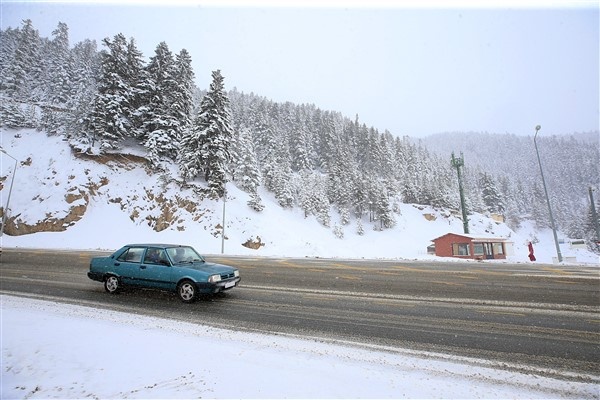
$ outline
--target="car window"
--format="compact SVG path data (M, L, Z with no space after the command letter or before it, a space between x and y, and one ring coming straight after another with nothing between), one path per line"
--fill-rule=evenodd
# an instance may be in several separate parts
M189 247L181 246L183 247L172 248L168 248L167 251L170 257L174 263L186 263L186 262L190 263L199 261L203 261L203 259L193 248Z
M142 259L144 248L130 248L122 254L118 259L120 261L125 262L129 262L140 263Z
M144 263L155 264L168 264L168 263L164 249L152 248L148 248L145 255L144 259Z

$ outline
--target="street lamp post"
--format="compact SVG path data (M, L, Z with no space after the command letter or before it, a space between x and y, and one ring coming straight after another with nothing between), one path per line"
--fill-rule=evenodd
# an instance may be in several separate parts
M593 194L594 189L590 185L589 189L589 193L591 208L593 223L595 228L596 234L596 242L599 246L600 244L600 225L598 222L598 216L596 211L594 199Z
M558 262L562 262L562 257L559 244L553 216L550 201L548 194L539 153L536 140L538 133L542 126L538 125L535 128L534 143L539 166L546 199L548 207L550 220L554 238L558 260Z
M12 176L7 199L6 206L3 211L2 221L2 225L0 231L0 237L4 235L6 221L8 212L11 195L15 177L18 164L18 160L6 152L3 148L0 148L0 152L4 153L15 161L15 165Z
M225 234L226 214L226 198L227 194L226 183L224 187L223 200L223 216L222 220L221 249L221 254L224 254L225 238Z

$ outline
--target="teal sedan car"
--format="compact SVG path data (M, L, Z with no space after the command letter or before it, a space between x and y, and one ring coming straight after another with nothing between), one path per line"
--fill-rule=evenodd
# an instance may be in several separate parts
M196 300L199 294L213 294L228 290L238 285L240 281L239 269L229 266L207 262L194 248L188 246L161 244L129 244L121 248L108 257L95 257L91 259L88 277L94 281L103 282L106 291L113 294L118 292L122 287L129 286L158 289L175 292L183 302L190 303Z

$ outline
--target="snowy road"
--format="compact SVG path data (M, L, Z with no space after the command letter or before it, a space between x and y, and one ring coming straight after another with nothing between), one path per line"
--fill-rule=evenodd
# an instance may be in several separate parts
M90 254L85 252L14 251L5 249L2 258L2 288L5 293L23 293L73 303L230 328L315 336L361 343L372 343L399 348L409 348L470 356L555 370L598 374L599 364L597 306L591 305L598 297L598 278L593 268L572 268L568 270L540 266L535 268L506 265L483 269L481 264L448 264L438 267L421 264L327 260L256 259L234 258L219 260L241 267L244 284L221 298L200 302L191 306L182 304L172 294L134 290L115 296L107 296L100 284L90 281L85 275ZM530 300L544 297L545 302Z

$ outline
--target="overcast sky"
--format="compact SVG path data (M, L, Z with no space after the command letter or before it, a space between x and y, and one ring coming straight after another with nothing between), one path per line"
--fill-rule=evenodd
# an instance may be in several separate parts
M597 3L584 1L577 7L556 6L552 8L535 3L526 8L521 6L477 8L455 4L448 8L374 5L342 7L332 3L327 7L278 7L262 4L243 8L238 5L220 7L207 3L168 5L159 2L122 5L84 2L48 3L1 0L1 29L20 27L23 19L31 19L41 36L49 37L60 21L68 24L71 46L85 38L96 39L101 50L101 39L122 33L128 38L133 37L146 58L152 56L158 43L165 41L174 54L185 48L191 53L198 87L206 89L210 83L212 70L221 69L227 88L260 95L275 101L314 104L321 109L338 111L353 119L357 113L361 121L382 131L386 129L396 135L423 136L433 133L456 131L474 131L532 135L537 124L543 125L540 133L557 134L599 130L599 86L600 56L599 9Z

